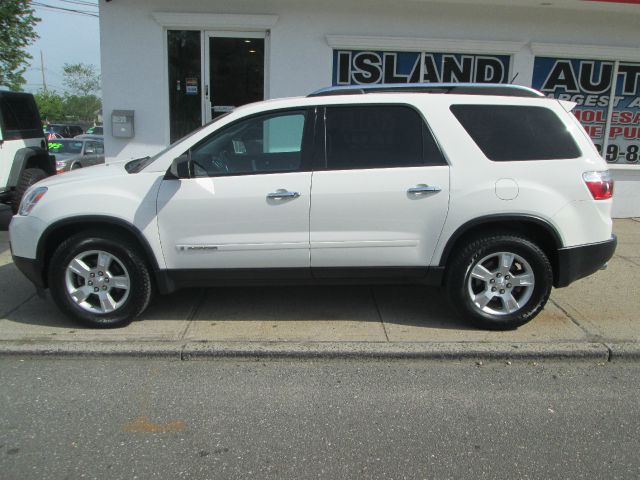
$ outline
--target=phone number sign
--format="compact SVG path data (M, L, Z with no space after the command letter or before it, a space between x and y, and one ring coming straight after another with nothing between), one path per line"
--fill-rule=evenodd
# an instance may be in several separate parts
M566 59L546 57L535 57L532 87L553 98L572 101L578 104L573 112L601 152L607 134L608 146L603 154L608 163L631 164L640 164L640 63L619 62L617 75L614 81L615 65L613 61ZM605 133L610 104L612 104L610 128Z

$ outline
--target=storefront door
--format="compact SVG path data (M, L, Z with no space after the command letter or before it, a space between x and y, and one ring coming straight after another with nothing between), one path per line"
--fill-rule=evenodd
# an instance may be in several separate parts
M194 30L168 30L167 37L170 125L170 143L175 141L216 117L238 106L265 99L265 61L266 39L265 33L249 32L206 32Z
M205 41L204 72L205 76L204 97L204 121L207 122L239 106L264 99L265 85L265 34L253 32L206 32Z

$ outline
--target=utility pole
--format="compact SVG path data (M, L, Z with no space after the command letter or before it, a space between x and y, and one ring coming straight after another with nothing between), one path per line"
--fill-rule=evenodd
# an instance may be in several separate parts
M42 78L43 88L46 93L47 91L47 86L45 77L44 58L42 49L41 48L40 53L41 66Z

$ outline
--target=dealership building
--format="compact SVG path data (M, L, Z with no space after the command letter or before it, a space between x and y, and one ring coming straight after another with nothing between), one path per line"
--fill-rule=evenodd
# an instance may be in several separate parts
M307 94L328 85L429 82L472 82L511 83L533 87L550 96L578 103L575 113L606 159L615 178L614 215L619 217L640 216L640 1L522 0L393 0L180 0L100 0L101 49L106 153L110 162L153 154L194 129L236 106L263 99Z

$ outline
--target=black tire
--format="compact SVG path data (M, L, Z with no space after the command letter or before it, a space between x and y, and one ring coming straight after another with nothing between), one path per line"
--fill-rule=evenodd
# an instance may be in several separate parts
M78 162L77 162L72 165L70 170L74 170L82 168L82 165Z
M509 234L498 234L494 236L477 238L463 248L454 258L449 267L446 283L447 295L452 307L465 319L477 327L493 330L509 330L514 329L532 320L544 307L549 297L553 281L552 267L545 253L535 244L525 238ZM509 264L509 255L513 255L513 262L509 268L499 266L503 258L505 264ZM533 285L527 285L530 278L529 274L533 275ZM515 285L522 282L523 286ZM488 303L482 305L488 299Z
M48 275L48 282L52 297L61 310L75 320L85 325L98 328L112 328L126 326L145 310L151 300L152 292L152 284L149 269L141 253L127 238L101 231L92 231L74 235L60 244L54 253L49 264ZM67 272L70 262L81 256L85 265L91 267L92 276L87 272L86 277ZM96 251L103 252L113 257L106 269L98 268ZM72 299L69 288L86 289L93 291L82 301ZM128 279L128 289L119 289L115 283L115 277ZM107 311L101 301L102 295L108 295L113 310ZM112 279L112 284L101 283L108 277ZM96 263L91 263L95 257Z
M17 213L22 199L26 190L39 181L45 178L48 176L46 172L38 168L26 168L23 172L17 185L12 198L11 207L14 214Z

